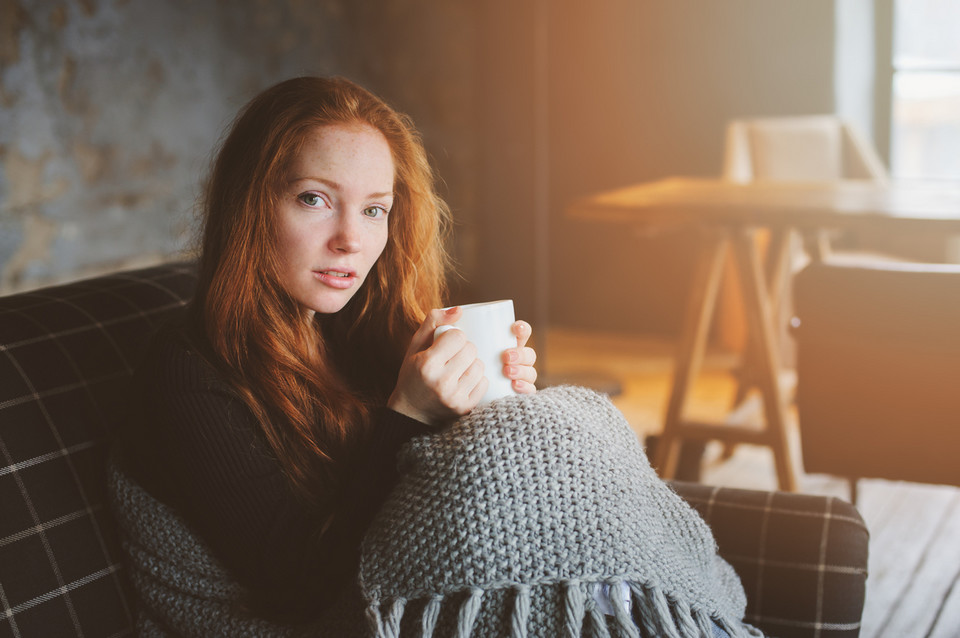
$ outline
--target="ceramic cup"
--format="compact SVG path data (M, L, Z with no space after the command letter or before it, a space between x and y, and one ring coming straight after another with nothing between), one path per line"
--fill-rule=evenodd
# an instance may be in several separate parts
M434 333L435 338L449 329L459 329L463 331L468 340L477 347L479 359L483 362L485 374L489 382L488 390L479 403L486 403L495 399L516 394L509 379L502 374L503 368L502 354L506 350L517 346L517 338L511 331L511 327L515 320L513 300L502 300L491 302L461 305L462 314L455 324L439 326Z

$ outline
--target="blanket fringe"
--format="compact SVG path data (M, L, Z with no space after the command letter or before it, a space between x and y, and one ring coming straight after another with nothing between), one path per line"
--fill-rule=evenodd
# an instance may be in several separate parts
M564 627L566 638L579 638L581 634L584 619L585 609L585 594L584 587L577 581L568 581L564 583L564 592L565 596L564 607Z
M713 629L714 623L708 614L701 611L698 611L693 614L694 619L696 622L699 629L700 635L709 637L713 635Z
M639 614L639 620L645 635L654 636L659 634L659 623L655 622L656 612L642 587L638 583L629 582L628 584L632 594L632 603L638 608Z
M610 603L613 609L618 629L621 635L627 638L641 638L639 631L632 618L632 614L628 602L623 599L622 594L623 581L610 581Z
M527 634L527 624L530 612L530 589L528 585L522 584L515 588L514 603L511 619L511 638L526 638Z
M700 628L695 620L694 620L690 606L684 601L671 599L668 598L670 606L673 611L673 617L682 636L690 637L696 637L700 636ZM707 634L708 638L711 635Z
M443 600L443 595L433 595L427 602L422 613L421 622L421 634L422 638L432 638L436 628Z
M733 638L762 638L763 634L751 626L711 617L705 610L692 608L684 602L669 597L658 588L630 581L610 581L605 583L608 589L606 596L614 612L612 622L616 634L625 638L639 638L643 635L653 635L659 638L711 638L715 626L722 628ZM595 597L604 591L604 584L565 580L563 584L564 638L580 638L584 636L611 638L611 628ZM409 602L403 597L389 599L389 606L376 599L370 601L365 614L371 634L377 638L399 638L402 618ZM513 586L513 605L510 618L510 638L528 638L531 607L531 587L525 583ZM470 638L480 611L484 589L474 587L467 592L459 607L455 634L456 638ZM445 596L437 594L426 599L421 616L421 634L423 638L433 638ZM629 602L622 599L621 592L625 584L630 592Z
M402 616L407 602L405 598L401 597L397 597L391 603L385 625L385 634L387 638L400 638L400 625Z
M460 608L457 625L457 638L469 638L472 628L480 609L483 590L474 586Z
M649 612L642 615L645 621L645 628L653 635L663 638L684 638L677 629L669 601L662 591L657 588L631 583L630 585L636 600Z
M380 600L372 600L368 605L365 611L365 617L367 621L368 627L372 635L376 638L385 638L385 629L380 610Z
M590 585L590 594L586 597L585 602L586 614L592 628L593 634L597 638L611 638L609 632L606 621L605 616L597 604L596 596L601 590L601 585L597 584Z
M401 620L407 602L405 598L397 597L391 601L386 618L383 617L380 600L374 600L367 607L365 613L369 629L376 638L399 638Z

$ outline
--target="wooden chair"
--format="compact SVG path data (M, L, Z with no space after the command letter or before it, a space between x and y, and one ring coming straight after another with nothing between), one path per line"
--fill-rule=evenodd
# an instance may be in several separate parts
M796 181L827 181L841 179L866 179L886 182L888 174L876 151L849 123L834 115L813 115L815 116L783 117L734 120L728 123L723 174L726 179L743 182L757 180Z

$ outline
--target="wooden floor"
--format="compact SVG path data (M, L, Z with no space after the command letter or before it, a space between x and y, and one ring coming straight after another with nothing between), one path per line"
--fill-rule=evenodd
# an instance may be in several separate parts
M861 633L862 638L960 638L960 488L912 484L877 480L862 480L859 485L858 507L871 533L867 593ZM671 380L673 344L622 336L552 330L547 339L544 355L545 373L551 382L568 382L599 386L611 381L621 386L622 393L612 399L641 437L660 431ZM730 460L721 461L723 449L711 443L705 455L703 481L711 484L758 489L775 489L776 482L771 453L766 449L740 444ZM737 359L725 353L708 353L698 382L693 389L686 415L699 419L716 420L728 407L735 387L728 371ZM823 475L803 475L800 488L806 492L850 498L846 481Z

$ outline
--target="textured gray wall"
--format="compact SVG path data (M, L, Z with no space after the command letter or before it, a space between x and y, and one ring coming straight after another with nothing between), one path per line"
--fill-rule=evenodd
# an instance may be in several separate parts
M0 294L115 269L174 258L192 243L194 232L194 204L214 146L238 108L259 90L279 80L301 74L344 74L363 82L424 124L427 145L451 187L468 174L470 145L440 140L454 128L464 140L470 113L470 78L453 71L470 68L469 17L462 6L438 10L435 2L372 2L284 0L88 0L67 2L48 0L0 0ZM461 203L472 191L467 183L452 200ZM397 47L396 33L405 33L404 47Z

